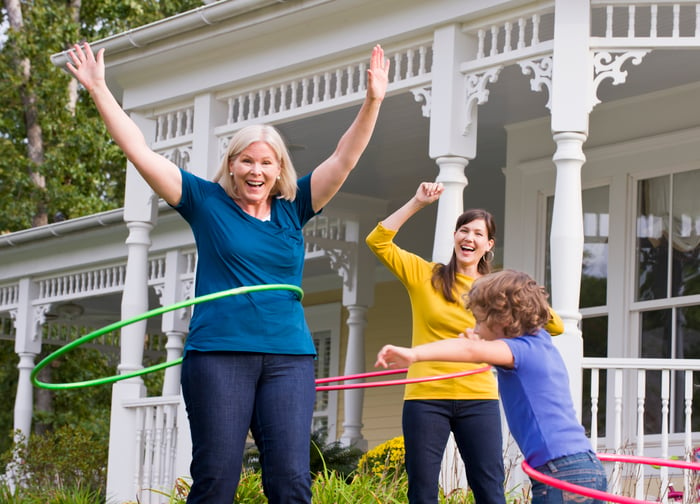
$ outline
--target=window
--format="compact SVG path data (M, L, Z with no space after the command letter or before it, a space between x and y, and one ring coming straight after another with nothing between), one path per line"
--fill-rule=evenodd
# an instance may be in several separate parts
M675 359L700 358L700 201L696 195L700 184L700 169L641 180L637 182L634 295L633 312L639 316L640 357ZM659 390L661 381L660 371L647 377L647 417L644 421L649 432L660 432L659 419L653 415L660 410ZM671 431L683 431L683 381L679 372L672 376L671 391ZM693 402L699 405L700 394L694 392ZM700 423L694 418L693 430L700 430Z

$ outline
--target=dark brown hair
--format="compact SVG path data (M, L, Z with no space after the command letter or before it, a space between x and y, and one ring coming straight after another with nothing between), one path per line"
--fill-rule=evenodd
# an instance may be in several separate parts
M431 279L431 283L434 289L442 293L445 299L450 302L458 302L454 291L457 269L457 260L455 251L453 249L450 261L446 264L439 263L434 266ZM495 240L496 228L495 220L492 214L485 210L481 209L471 209L464 212L458 217L455 228L455 232L462 226L476 220L482 219L485 223L489 240ZM485 260L485 254L480 260L477 267L480 274L484 275L490 273L491 269L490 263Z
M513 337L525 334L533 334L547 323L550 317L547 291L526 273L513 270L503 270L477 279L465 299L466 308L472 311L478 323L488 326L495 324L503 326L504 334L508 337Z

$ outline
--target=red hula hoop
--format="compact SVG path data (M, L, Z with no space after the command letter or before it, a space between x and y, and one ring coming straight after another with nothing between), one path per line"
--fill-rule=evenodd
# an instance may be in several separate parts
M409 369L405 368L404 369L388 370L371 372L352 375L339 376L323 378L316 379L315 382L317 385L332 382L372 377L381 376L404 373Z
M317 386L315 391L326 391L350 389L379 387L383 386L398 385L433 381L461 377L484 372L490 370L491 365L462 372L442 375L406 379L369 382L357 383L341 385L323 386ZM374 376L380 376L390 374L394 374L407 371L405 368L400 370L384 371L354 375L349 375L345 377L326 378L317 380L316 383L323 383Z
M525 473L532 478L555 488L595 499L622 504L658 504L656 501L650 501L640 500L629 497L617 495L602 491L585 487L560 480L544 474L534 469L524 460L521 465ZM671 467L685 469L700 470L700 464L676 460L662 459L638 456L602 453L598 453L597 456L601 461L612 462L622 462Z

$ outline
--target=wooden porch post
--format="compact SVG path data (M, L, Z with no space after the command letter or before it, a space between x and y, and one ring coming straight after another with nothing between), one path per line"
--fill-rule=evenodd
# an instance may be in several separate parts
M590 103L589 99L593 76L592 59L589 48L590 24L590 6L588 1L574 2L567 0L556 0L552 76L552 116L551 127L554 140L557 146L553 159L556 169L556 180L550 242L552 294L552 304L565 323L565 333L554 340L564 359L568 369L572 397L580 419L581 414L583 341L578 324L581 318L579 310L579 298L584 240L581 187L581 168L585 160L583 144L587 138Z

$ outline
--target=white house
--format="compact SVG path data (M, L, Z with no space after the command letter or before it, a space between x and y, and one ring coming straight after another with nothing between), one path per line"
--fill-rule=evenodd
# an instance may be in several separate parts
M700 353L700 31L700 2L681 0L220 0L168 19L92 43L105 48L109 85L155 148L194 173L211 179L230 134L248 123L276 124L288 140L298 172L304 174L328 155L364 97L364 74L372 45L381 43L392 62L390 86L372 142L338 197L306 229L307 257L303 288L308 319L319 349L318 377L349 375L369 371L378 347L387 342L408 343L411 314L404 290L374 259L362 242L375 223L410 197L421 180L441 180L447 189L438 204L412 219L397 238L402 246L440 261L449 256L454 219L466 207L483 207L495 214L499 226L497 261L504 266L528 271L550 288L552 303L565 322L566 332L555 340L569 367L572 392L596 449L664 456L689 454L697 441L700 421L693 409ZM124 209L0 236L0 337L15 339L20 379L15 405L15 427L30 433L33 389L29 376L42 345L60 345L64 327L95 327L191 297L195 257L192 236L184 221L157 199L129 165ZM190 448L186 418L180 401L178 367L168 368L161 397L147 397L139 377L113 384L108 491L117 498L156 502L148 488L169 489L175 477L187 474ZM328 429L329 438L368 448L400 434L401 387L319 393L315 422ZM163 337L168 360L179 357L187 330L187 309L121 329L119 373L141 369L146 345ZM649 474L665 489L669 470ZM56 65L65 65L65 53L52 56Z

